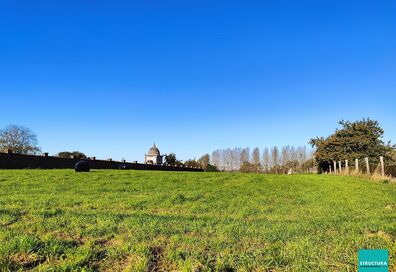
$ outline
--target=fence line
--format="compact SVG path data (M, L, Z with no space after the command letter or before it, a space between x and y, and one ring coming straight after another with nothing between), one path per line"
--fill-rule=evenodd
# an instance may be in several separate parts
M383 156L379 156L379 163L374 169L370 168L370 162L369 157L367 157L363 158L364 162L364 168L360 170L359 159L355 158L355 163L353 171L350 170L349 164L349 160L347 158L344 162L344 168L343 165L343 161L340 160L338 161L335 160L330 163L328 173L335 174L357 174L361 173L361 170L365 169L364 173L368 175L372 175L377 173L379 172L382 177L386 177L385 165Z

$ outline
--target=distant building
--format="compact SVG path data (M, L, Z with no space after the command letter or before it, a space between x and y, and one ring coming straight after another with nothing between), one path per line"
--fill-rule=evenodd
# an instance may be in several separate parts
M153 145L149 150L147 154L145 154L145 163L148 164L160 165L163 164L163 157L160 153L159 149L157 148L155 144L153 144Z

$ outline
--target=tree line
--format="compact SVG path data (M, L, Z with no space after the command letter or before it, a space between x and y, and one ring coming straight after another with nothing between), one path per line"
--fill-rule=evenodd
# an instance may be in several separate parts
M219 149L212 152L211 163L222 171L228 171L232 172L239 171L241 172L272 173L278 174L291 172L304 172L311 171L315 168L316 164L313 158L314 151L304 146L300 146L296 147L288 145L280 148L276 146L271 148L265 147L262 151L257 147L251 152L249 147L241 148L235 148Z
M295 147L287 145L280 148L276 146L260 150L257 146L252 151L248 148L234 148L220 149L213 151L211 156L207 153L197 160L191 159L184 162L177 159L175 153L170 153L165 159L165 164L183 166L203 168L208 171L234 171L278 174L292 172L302 172L313 171L316 167L319 172L329 172L334 162L357 159L369 158L373 168L378 164L380 156L384 157L387 166L392 167L390 173L396 176L396 146L389 142L385 143L383 139L384 131L376 120L364 119L357 121L340 121L341 127L328 137L311 138L310 143L313 149L302 146ZM0 151L13 150L14 153L23 154L39 154L42 150L38 145L37 136L29 128L13 125L0 130ZM67 159L71 157L84 159L88 157L84 153L77 151L64 151L56 155Z

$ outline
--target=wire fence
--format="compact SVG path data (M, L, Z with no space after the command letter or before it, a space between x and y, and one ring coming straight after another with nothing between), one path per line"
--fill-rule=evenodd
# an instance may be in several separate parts
M344 160L335 160L331 162L328 172L330 174L337 174L352 175L356 174L375 175L380 175L383 177L389 176L396 177L396 164L390 163L386 164L383 155L378 158L373 158L366 157L362 159Z

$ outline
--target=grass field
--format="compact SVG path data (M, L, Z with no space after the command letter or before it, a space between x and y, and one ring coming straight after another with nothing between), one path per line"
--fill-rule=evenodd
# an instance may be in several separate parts
M31 270L36 271L250 271L356 271L357 251L362 248L381 248L390 250L390 264L394 263L396 247L396 188L394 184L374 182L358 178L323 175L301 175L283 176L252 174L198 173L98 170L87 173L75 173L71 170L1 170L0 175L0 270L5 271Z

